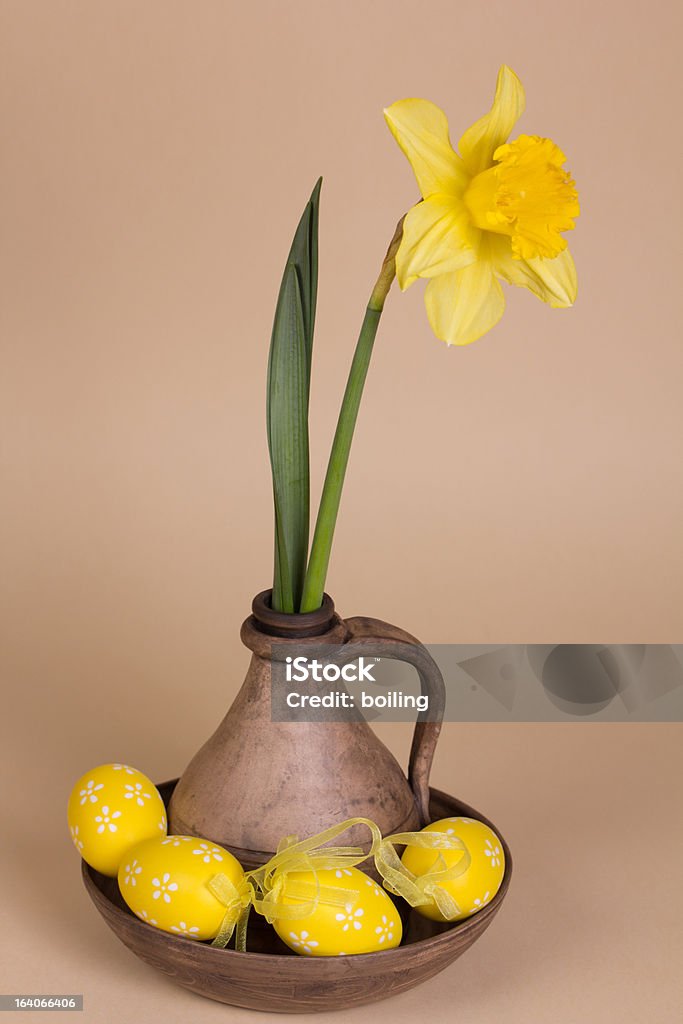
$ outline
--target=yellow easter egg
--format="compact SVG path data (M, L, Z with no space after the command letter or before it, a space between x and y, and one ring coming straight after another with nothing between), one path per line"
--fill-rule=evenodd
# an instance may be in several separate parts
M82 776L73 787L68 804L68 823L74 844L85 861L101 873L112 877L116 877L122 857L130 847L147 838L166 834L167 826L166 812L161 796L153 784L144 774L129 766L120 764L106 764L95 768Z
M484 823L467 817L454 817L432 822L422 832L438 832L456 836L462 840L470 852L471 862L466 872L458 877L444 882L442 886L456 901L462 911L452 920L461 920L475 914L492 900L501 885L505 865L502 844L497 835ZM414 875L421 876L431 870L440 855L448 868L456 865L465 854L460 850L437 850L408 846L403 853L402 862ZM439 921L445 920L437 906L433 904L414 908L424 916Z
M126 904L142 920L156 928L192 939L203 940L215 938L226 914L226 906L210 890L207 883L221 873L236 887L245 876L242 867L231 853L210 841L188 836L168 836L150 839L130 849L121 864L118 874L119 887Z
M357 868L324 869L317 872L321 898L315 910L306 917L292 920L280 919L274 921L275 930L281 939L296 953L307 956L338 956L374 952L393 948L399 945L402 935L402 923L398 912L390 897L373 879ZM316 889L314 872L291 872L287 877L280 900L285 905L300 905L312 899Z

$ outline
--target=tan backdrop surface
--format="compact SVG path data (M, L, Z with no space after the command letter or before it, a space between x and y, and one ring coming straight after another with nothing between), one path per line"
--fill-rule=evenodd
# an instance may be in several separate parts
M527 110L519 130L553 137L568 154L583 209L572 243L580 274L580 299L572 311L553 312L526 292L507 289L508 311L501 325L474 346L449 350L429 333L419 285L389 300L361 413L328 585L343 614L370 614L394 621L430 642L672 642L681 639L683 584L681 432L679 8L668 2L481 3L178 2L174 0L1 0L2 135L0 317L3 350L2 659L2 837L0 991L85 992L87 1021L208 1021L251 1017L186 994L129 956L89 906L65 829L65 800L73 780L95 763L126 759L159 780L177 775L228 705L247 666L237 635L253 594L270 583L272 526L263 411L267 347L278 283L294 225L316 177L323 173L320 300L312 402L314 491L318 491L354 339L374 273L398 216L417 199L411 172L383 124L382 107L407 95L426 96L447 110L455 136L489 107L498 65L510 63L527 87ZM446 726L432 778L501 823L517 861L510 897L493 927L468 955L431 984L372 1010L376 1018L525 1022L674 1021L681 1002L681 727L586 725L566 726ZM382 730L392 749L406 757L408 728Z

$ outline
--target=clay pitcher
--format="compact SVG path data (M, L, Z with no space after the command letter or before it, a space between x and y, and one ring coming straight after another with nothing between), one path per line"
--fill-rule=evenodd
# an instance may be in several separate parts
M251 615L243 624L240 638L253 655L243 686L216 731L192 759L176 787L169 808L169 833L199 835L228 848L248 868L262 863L274 853L281 838L294 833L303 839L351 816L371 817L385 834L423 827L429 820L429 775L443 716L444 685L440 670L425 648L407 632L379 620L361 617L341 620L327 594L320 610L295 616L272 611L269 590L254 598ZM315 650L316 645L335 645L345 662L360 658L394 658L411 663L418 671L422 693L429 697L429 711L417 715L407 775L358 711L350 721L273 721L271 715L271 677L273 658L280 660ZM367 834L362 828L348 832L347 843L364 842Z

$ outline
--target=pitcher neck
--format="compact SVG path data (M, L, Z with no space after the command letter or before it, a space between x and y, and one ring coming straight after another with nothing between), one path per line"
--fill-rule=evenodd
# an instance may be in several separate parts
M272 590L267 590L257 594L252 603L252 614L243 624L241 634L242 642L257 655L269 657L272 643L285 644L289 641L296 643L325 643L336 644L343 643L347 636L347 631L342 619L336 614L334 604L329 595L325 594L320 608L312 612L293 614L278 612L271 607Z
M277 611L272 608L272 590L265 590L258 594L252 602L252 614L258 628L267 635L282 638L298 639L321 635L329 631L335 618L335 610L334 603L329 595L325 594L320 609L306 613L289 614Z

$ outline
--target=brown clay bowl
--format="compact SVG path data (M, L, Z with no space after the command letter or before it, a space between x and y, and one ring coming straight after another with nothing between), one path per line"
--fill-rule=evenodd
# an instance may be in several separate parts
M505 872L501 887L492 901L475 915L455 925L430 922L405 905L404 935L401 947L377 953L329 958L304 958L291 953L262 918L252 913L249 928L247 953L219 949L155 929L133 915L122 900L116 879L105 877L83 862L83 882L97 909L120 940L138 957L169 976L178 984L198 994L228 1004L264 1011L302 1013L352 1007L393 996L431 978L465 952L485 931L500 908L510 884L512 861L510 851L499 830L478 811L442 792L432 789L430 808L432 820L458 815L475 817L489 824L501 838L505 856ZM177 779L158 787L167 804Z

